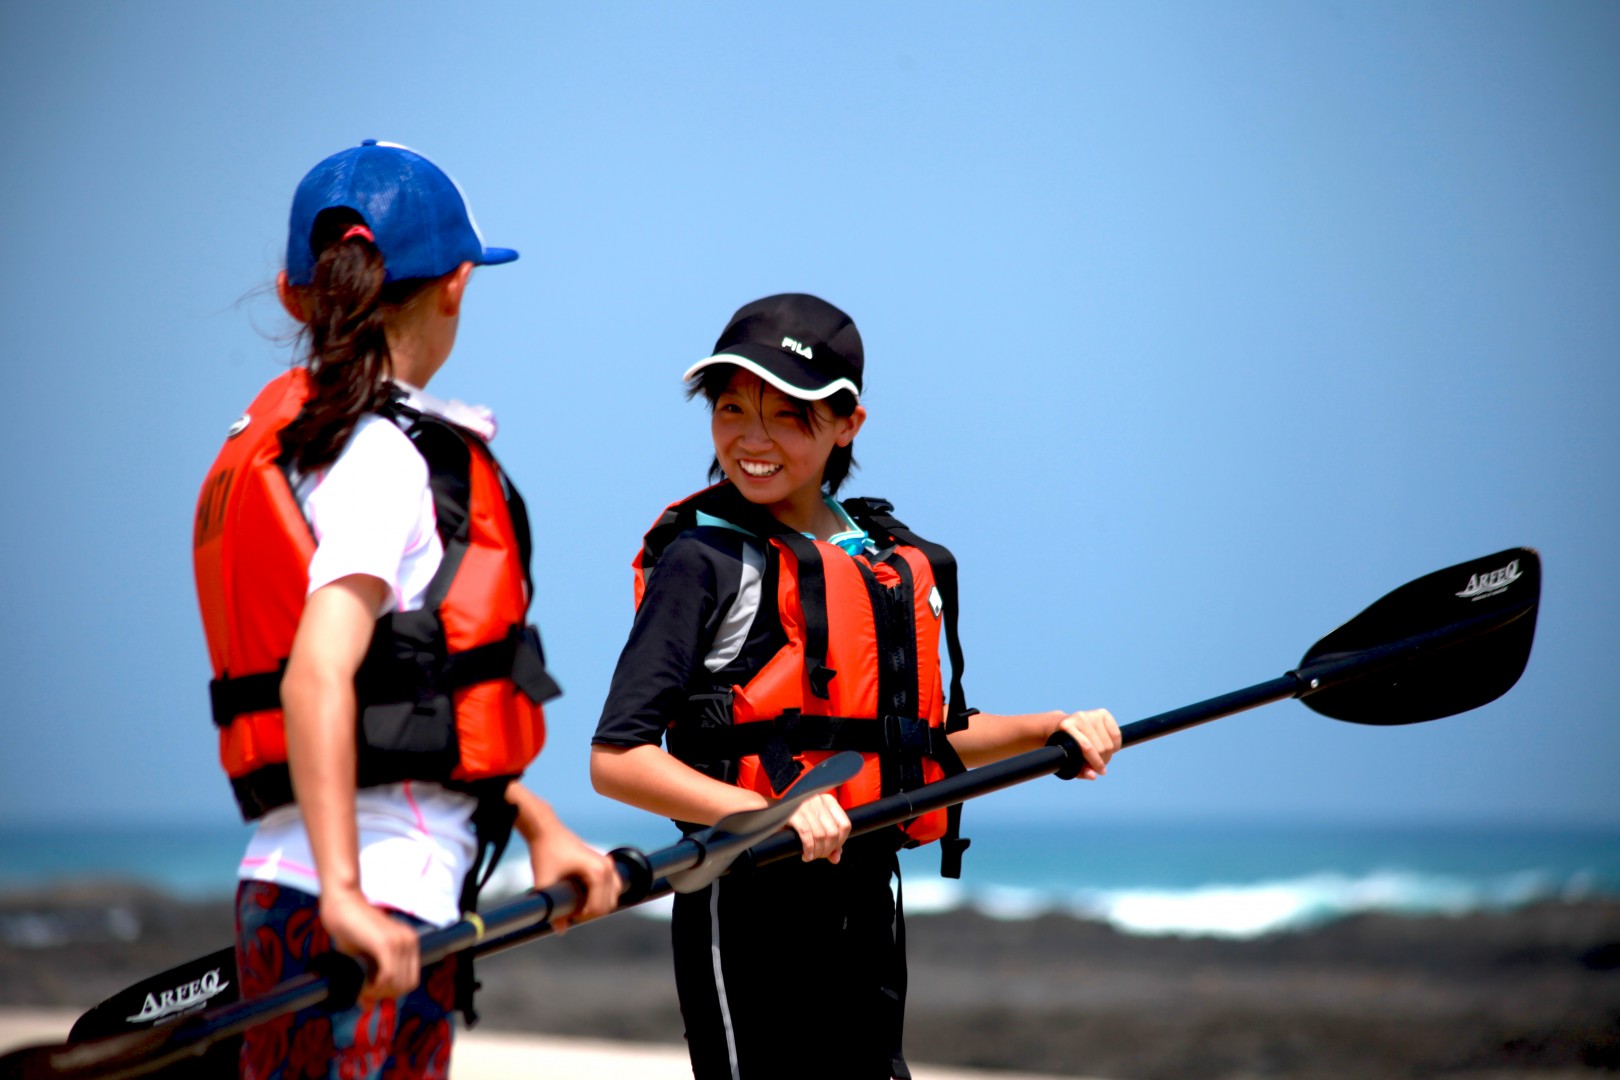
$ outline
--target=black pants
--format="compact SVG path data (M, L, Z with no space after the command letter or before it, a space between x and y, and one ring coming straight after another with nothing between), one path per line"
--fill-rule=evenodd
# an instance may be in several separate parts
M898 870L893 842L874 836L851 842L840 863L789 861L724 877L705 890L675 898L672 929L677 986L695 1080L869 1080L910 1079L901 1048L906 980L903 915L889 887Z

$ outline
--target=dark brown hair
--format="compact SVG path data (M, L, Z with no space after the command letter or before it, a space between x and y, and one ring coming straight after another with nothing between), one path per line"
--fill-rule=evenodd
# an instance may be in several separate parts
M316 219L310 242L317 255L311 284L295 288L306 315L298 335L304 346L303 364L308 374L309 397L300 415L283 431L282 442L300 471L311 472L333 462L361 417L387 403L391 362L385 329L388 318L415 298L433 279L386 282L382 254L371 240L361 235L343 238L351 226L363 223L358 213L343 207L326 210Z
M690 399L701 395L708 402L711 412L739 369L736 365L717 363L704 368L687 383L686 395ZM848 475L856 466L852 443L847 446L834 445L823 471L822 485L827 494L835 496ZM840 390L822 401L835 416L840 418L852 416L858 404L857 396L849 390ZM812 402L789 395L784 396L801 406L800 417L806 427L813 430L819 427L822 421ZM717 457L711 461L708 473L711 482L718 482L725 475ZM762 379L760 392L763 396L764 384Z

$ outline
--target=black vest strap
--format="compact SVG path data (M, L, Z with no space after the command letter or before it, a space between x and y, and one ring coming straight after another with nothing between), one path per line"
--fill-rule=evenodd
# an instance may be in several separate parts
M437 674L421 666L401 664L385 674L373 668L357 676L357 685L385 684L391 689L387 696L393 700L413 700L437 694L447 694L477 683L509 677L534 704L541 704L560 695L560 689L545 667L543 653L537 629L533 626L513 627L505 638L448 657ZM211 680L209 687L213 718L216 725L224 728L238 715L281 707L279 689L285 668L285 660L276 671ZM382 629L393 619L391 615L380 622Z
M931 726L919 718L890 715L880 718L806 715L792 709L772 720L735 724L717 719L713 708L707 708L694 724L678 725L670 732L671 748L682 760L692 764L719 766L749 755L758 755L776 792L781 793L802 771L792 756L800 752L853 750L915 763L924 758L934 758L950 776L964 769L943 728ZM916 768L913 784L890 788L888 772L882 789L885 795L922 785L920 767ZM710 704L715 695L702 695L703 701L694 701L699 706Z
M462 886L459 904L462 913L476 910L478 896L493 875L508 845L517 817L517 807L507 800L505 793L507 780L500 779L466 786L465 790L477 797L478 803L472 821L476 844L475 857ZM455 985L455 1008L461 1012L468 1029L475 1027L479 1018L474 1005L475 993L482 985L476 980L473 951L467 949L456 958Z
M215 725L223 729L238 715L280 707L279 687L285 671L286 660L273 671L237 677L227 677L210 680L209 693L212 715Z
M777 523L777 531L770 537L783 543L794 556L798 564L797 584L801 602L801 611L805 624L805 658L806 672L813 695L823 699L829 699L829 682L838 674L826 665L828 642L828 619L824 571L821 555L814 541Z
M562 690L545 668L543 651L537 628L529 625L511 629L505 638L452 655L446 659L442 686L451 691L494 679L509 678L536 705L560 696Z

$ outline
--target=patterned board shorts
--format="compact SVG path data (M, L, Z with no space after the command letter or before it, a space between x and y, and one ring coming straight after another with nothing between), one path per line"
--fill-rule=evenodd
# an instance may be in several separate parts
M425 968L420 986L404 997L363 1004L333 1014L317 1007L286 1015L249 1030L244 1037L240 1061L243 1080L447 1080L456 985L456 956ZM236 902L238 976L243 998L258 996L280 982L309 970L313 959L332 950L329 938L318 917L318 897L265 882L240 882ZM395 917L418 927L423 924L396 912Z

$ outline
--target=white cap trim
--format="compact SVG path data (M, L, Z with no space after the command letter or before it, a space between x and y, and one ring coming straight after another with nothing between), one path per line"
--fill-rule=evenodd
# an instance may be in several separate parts
M731 364L749 371L786 394L803 400L814 401L824 400L843 390L847 390L859 400L859 389L848 377L841 377L822 387L813 390L795 386L751 359L738 355L722 353L702 359L687 369L680 378L684 382L689 381L704 368L717 364Z

